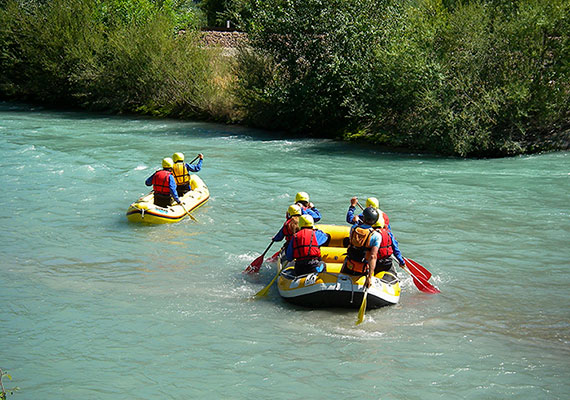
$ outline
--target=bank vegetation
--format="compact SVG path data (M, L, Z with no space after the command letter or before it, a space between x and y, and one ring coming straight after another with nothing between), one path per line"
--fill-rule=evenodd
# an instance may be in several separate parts
M0 98L96 110L236 123L297 134L368 142L391 148L453 155L494 157L568 148L570 127L570 0L475 0L471 1L415 0L251 0L202 1L198 6L191 0L50 0L0 0ZM205 45L200 27L215 24L224 26L226 20L247 34L247 41L229 55L224 49Z

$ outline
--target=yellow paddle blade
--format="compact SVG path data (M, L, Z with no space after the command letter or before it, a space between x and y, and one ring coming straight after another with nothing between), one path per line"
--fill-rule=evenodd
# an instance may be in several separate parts
M268 285L261 290L257 293L255 295L256 298L262 297L266 295L267 295L268 292L272 285L278 277L283 268L282 267L280 259L278 261L277 269L277 273ZM285 266L286 268L288 263L287 262Z
M268 292L272 285L275 281L279 275L279 271L274 278L273 278L269 284L257 293L256 292L255 297L261 297L266 296Z
M363 322L365 314L365 312L367 304L367 295L368 291L366 290L363 297L362 303L359 310L358 317L357 321L356 321L355 325L358 325Z

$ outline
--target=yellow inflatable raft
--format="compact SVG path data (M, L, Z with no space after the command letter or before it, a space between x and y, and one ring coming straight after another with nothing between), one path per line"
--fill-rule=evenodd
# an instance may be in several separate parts
M327 246L331 247L341 247L345 248L349 246L348 245L350 230L351 226L345 225L337 225L317 224L314 229L318 229L330 235L331 239Z
M314 227L330 235L331 239L327 247L321 247L321 258L326 264L326 271L299 276L295 275L294 269L291 264L280 273L278 281L278 289L280 294L286 301L302 306L314 308L330 307L359 308L362 302L364 290L365 276L355 276L341 273L342 264L346 255L350 226L326 225L318 225ZM374 276L372 286L368 289L367 302L367 308L371 309L399 303L400 291L399 281L394 272L382 271Z
M184 195L180 199L184 207L175 203L165 208L154 205L154 196L152 192L147 195L140 198L129 206L126 214L129 221L155 224L172 223L178 222L187 216L185 209L189 212L196 209L205 203L209 198L209 190L203 181L196 175L191 175L191 181L190 183L192 190Z

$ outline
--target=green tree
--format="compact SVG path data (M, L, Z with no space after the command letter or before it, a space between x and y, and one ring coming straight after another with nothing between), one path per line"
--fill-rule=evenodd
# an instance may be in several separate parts
M238 59L238 97L250 121L257 125L351 139L364 139L391 146L461 155L506 155L568 146L570 76L568 69L569 4L568 0L503 2L497 1L443 2L439 0L398 1L346 0L260 0L255 2L255 13L248 26L253 51L245 51Z

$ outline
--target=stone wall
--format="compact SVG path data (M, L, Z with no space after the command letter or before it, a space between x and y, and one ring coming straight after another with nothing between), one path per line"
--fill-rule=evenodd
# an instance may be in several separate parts
M242 32L230 31L202 31L204 43L208 46L220 46L224 48L235 48L244 43L247 39L247 34Z

